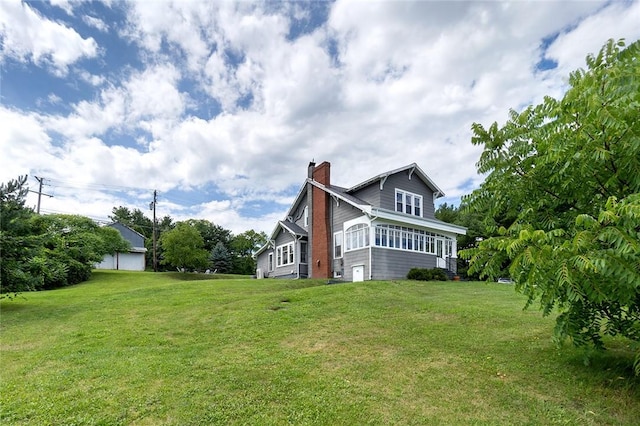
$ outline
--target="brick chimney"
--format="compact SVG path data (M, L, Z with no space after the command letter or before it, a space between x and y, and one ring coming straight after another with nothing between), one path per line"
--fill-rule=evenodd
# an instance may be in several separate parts
M329 195L321 189L313 186L312 191L312 195L311 234L312 238L311 249L312 256L311 261L311 278L330 278L332 269L332 236L330 219L331 199ZM317 182L326 186L330 186L330 163L326 161L313 168L312 175L312 179Z

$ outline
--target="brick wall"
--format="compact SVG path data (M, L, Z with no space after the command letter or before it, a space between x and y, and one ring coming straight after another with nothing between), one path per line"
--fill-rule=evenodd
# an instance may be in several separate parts
M331 247L330 208L331 199L329 195L324 191L314 186L312 197L312 259L311 278L331 278ZM326 186L330 186L330 163L324 162L313 169L313 179L318 182Z

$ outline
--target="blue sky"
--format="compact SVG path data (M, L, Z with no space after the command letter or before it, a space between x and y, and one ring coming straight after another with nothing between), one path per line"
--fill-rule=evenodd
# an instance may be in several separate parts
M113 207L122 205L147 211L154 189L158 191L158 216L171 215L174 219L205 218L237 233L252 229L269 232L286 211L305 178L309 160L332 162L332 183L349 187L370 177L415 162L448 194L442 201L455 202L482 183L474 168L481 150L470 143L472 123L504 122L509 109L540 102L544 95L562 96L569 72L584 65L585 55L598 51L608 38L640 39L640 2L414 2L408 1L336 2L74 1L63 0L28 2L1 0L0 11L0 181L29 173L31 189L37 189L36 176L46 179L41 211L82 214L105 221ZM28 205L36 206L36 194L29 194Z

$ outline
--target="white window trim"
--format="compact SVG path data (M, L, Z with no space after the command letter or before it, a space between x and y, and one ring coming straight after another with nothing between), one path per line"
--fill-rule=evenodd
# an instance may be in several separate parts
M439 234L429 230L419 229L384 223L378 223L372 226L373 232L369 232L373 235L371 243L373 247L386 249L397 250L420 253L432 255L437 255L437 251L438 241L441 241L443 257L457 258L457 242L455 236ZM386 229L387 235L385 241L387 245L382 245L382 238L380 238L379 245L377 239L379 228ZM395 242L391 247L391 241ZM421 246L424 250L419 250ZM409 243L409 239L413 242Z
M343 241L344 247L343 251L348 252L363 249L370 247L371 229L370 225L367 223L357 223L350 226L345 230L344 235ZM352 233L356 233L358 234L363 233L362 237L361 239L359 235L356 240L357 244L353 246L349 243L351 242L350 238ZM361 226L359 228L353 231L349 230L357 226ZM363 245L358 245L361 241Z
M283 244L276 247L276 267L281 267L295 264L295 253L294 246L295 246L294 242L288 242L290 243ZM284 248L287 247L286 259L284 259Z
M337 231L339 232L334 232L333 237L333 258L335 259L339 259L343 257L344 253L344 236L343 231ZM340 235L342 242L341 240L340 248L341 246L341 251L340 256L336 256L336 235Z
M305 206L303 215L304 217L304 227L308 227L309 225L309 210L308 206Z
M394 205L394 210L399 213L402 213L414 216L422 217L423 212L424 198L422 195L413 193L405 190L396 188L395 190ZM402 196L402 210L398 210L398 196L400 193ZM409 203L411 207L411 213L406 213L405 210ZM407 203L408 196L412 202ZM415 202L416 200L420 201L416 204Z

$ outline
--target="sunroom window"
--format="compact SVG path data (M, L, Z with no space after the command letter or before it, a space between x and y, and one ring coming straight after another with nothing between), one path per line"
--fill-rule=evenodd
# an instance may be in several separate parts
M369 226L365 224L356 224L347 229L345 233L345 246L346 251L367 247L369 246Z

